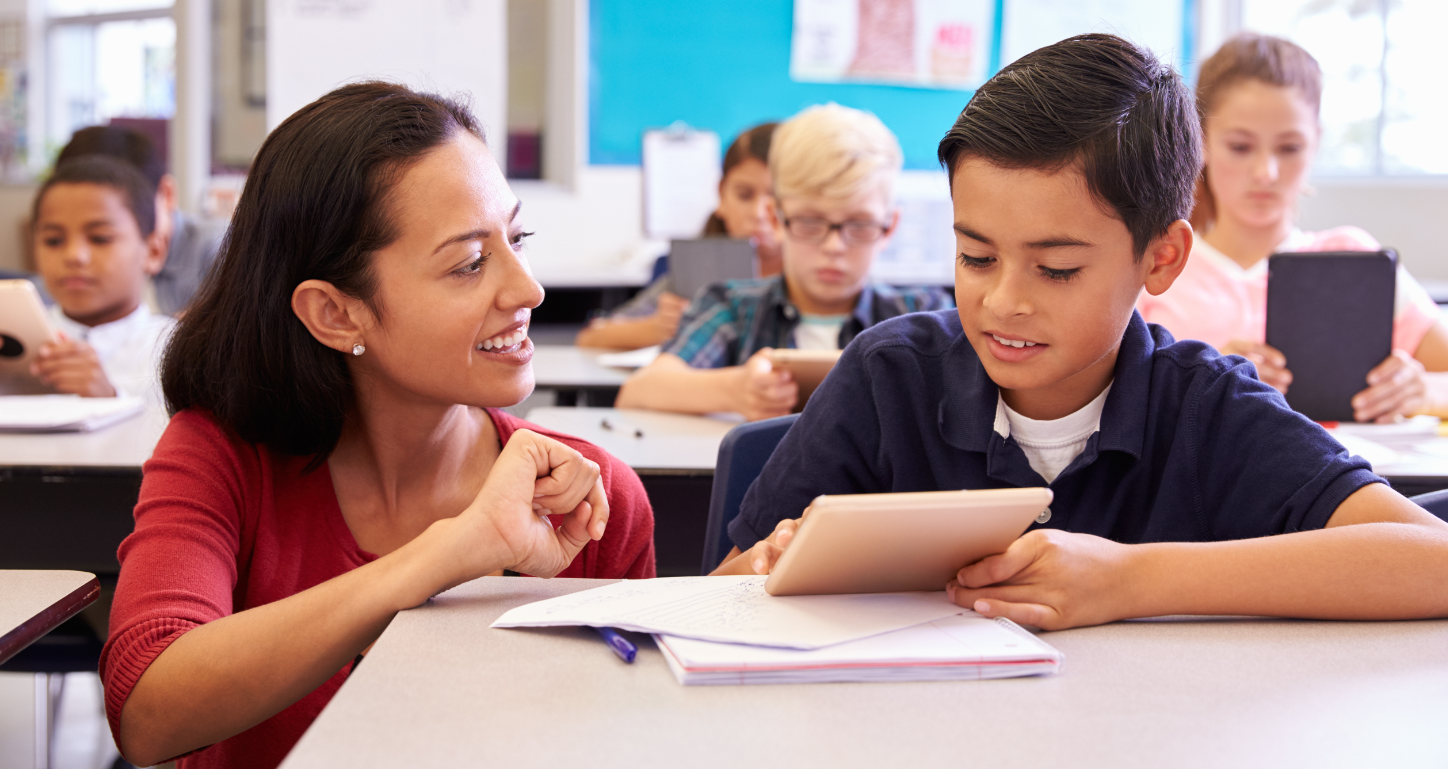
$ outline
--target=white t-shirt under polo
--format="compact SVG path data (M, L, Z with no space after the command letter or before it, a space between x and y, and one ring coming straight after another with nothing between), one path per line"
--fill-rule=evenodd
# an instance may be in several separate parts
M846 314L834 315L813 315L801 313L799 322L794 331L795 347L802 350L822 350L831 351L840 350L839 337L843 326L850 316Z
M1004 438L1013 437L1025 454L1031 466L1050 484L1083 451L1091 435L1100 430L1101 415L1111 387L1109 383L1102 393L1076 412L1055 420L1037 420L1026 417L1012 410L999 395L994 430Z

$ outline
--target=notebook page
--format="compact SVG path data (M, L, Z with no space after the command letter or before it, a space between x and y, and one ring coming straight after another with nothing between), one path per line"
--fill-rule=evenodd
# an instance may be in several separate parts
M502 615L491 627L602 626L706 640L797 649L815 649L884 633L956 614L961 610L947 599L945 591L817 596L770 596L763 590L765 576L733 576L729 577L684 577L626 581L517 607Z

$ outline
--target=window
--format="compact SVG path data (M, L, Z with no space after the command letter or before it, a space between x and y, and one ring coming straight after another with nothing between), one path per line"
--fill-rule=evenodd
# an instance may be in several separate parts
M1441 128L1448 120L1448 101L1442 98L1441 62L1435 48L1448 21L1448 4L1438 0L1241 0L1241 22L1244 29L1285 37L1306 48L1319 62L1325 75L1322 108L1323 141L1318 160L1318 173L1325 175L1395 175L1448 174L1448 145L1441 140Z
M46 156L50 156L66 143L75 131L86 126L121 122L149 134L165 152L166 124L176 111L175 66L176 29L168 0L47 0Z

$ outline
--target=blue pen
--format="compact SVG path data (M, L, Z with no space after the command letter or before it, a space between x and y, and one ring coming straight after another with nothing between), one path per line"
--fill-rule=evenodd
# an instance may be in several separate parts
M605 627L594 627L593 629L608 645L616 655L626 663L633 663L637 653L637 647L631 642L614 629Z

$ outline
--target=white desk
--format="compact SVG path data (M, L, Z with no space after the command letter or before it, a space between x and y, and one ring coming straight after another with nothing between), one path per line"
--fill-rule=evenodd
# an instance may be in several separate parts
M525 418L543 427L572 435L598 445L642 474L679 473L697 473L711 475L717 460L718 448L725 434L739 422L739 418L708 417L635 409L543 407L531 410Z
M0 570L0 664L95 601L101 589L95 575L76 571L50 571Z
M582 348L571 345L535 345L532 363L537 386L547 388L620 387L632 371L602 365L597 362L598 355L614 351L604 349Z
M136 415L96 431L82 432L32 434L20 433L0 433L0 467L105 468L129 468L137 471L150 456L168 422L166 414L149 408Z
M284 769L492 766L609 767L737 767L742 764L809 767L1205 767L1442 766L1448 744L1448 621L1381 623L1222 620L1134 622L1048 634L1045 639L1065 653L1064 672L1052 677L975 682L690 687L678 686L657 650L645 641L635 665L624 665L587 629L492 630L487 627L503 611L519 604L602 584L593 581L484 578L447 592L424 607L400 613L283 764Z

